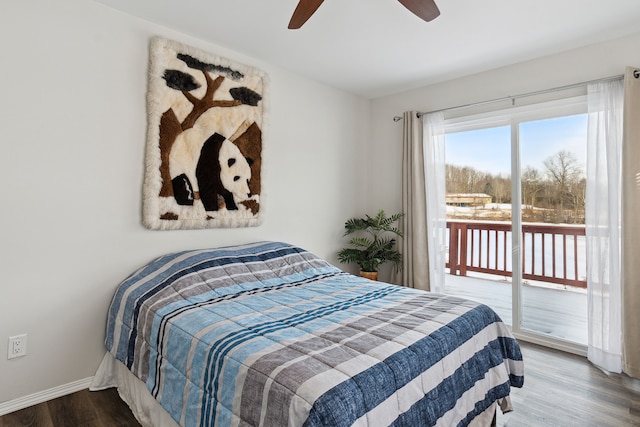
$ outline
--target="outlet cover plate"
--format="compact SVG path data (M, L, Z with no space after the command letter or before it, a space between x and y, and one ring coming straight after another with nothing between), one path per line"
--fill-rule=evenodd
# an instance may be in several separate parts
M27 337L26 333L21 335L13 336L8 338L8 351L7 358L10 359L25 356L27 352Z

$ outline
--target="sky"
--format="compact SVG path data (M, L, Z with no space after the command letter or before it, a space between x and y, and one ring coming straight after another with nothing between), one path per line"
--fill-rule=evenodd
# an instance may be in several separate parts
M520 123L521 160L522 169L531 166L544 173L544 160L563 150L573 152L582 168L586 167L587 114L581 114L556 118ZM508 126L491 128L447 134L445 138L445 160L447 164L458 166L469 166L479 171L497 174L510 175L511 150L510 141L510 130Z

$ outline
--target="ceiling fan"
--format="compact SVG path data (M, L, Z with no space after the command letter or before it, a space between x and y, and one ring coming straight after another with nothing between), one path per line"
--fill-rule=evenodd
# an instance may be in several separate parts
M425 21L429 22L439 16L440 12L434 0L397 0L414 14ZM288 27L290 29L298 29L311 17L323 2L325 0L300 0L293 14Z

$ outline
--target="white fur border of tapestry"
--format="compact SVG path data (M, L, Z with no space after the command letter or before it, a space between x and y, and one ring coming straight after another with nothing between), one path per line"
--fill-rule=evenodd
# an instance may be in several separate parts
M147 103L148 121L145 174L143 193L143 222L146 227L160 230L259 226L262 222L261 180L264 130L267 123L268 76L260 70L160 37L153 37L150 45Z

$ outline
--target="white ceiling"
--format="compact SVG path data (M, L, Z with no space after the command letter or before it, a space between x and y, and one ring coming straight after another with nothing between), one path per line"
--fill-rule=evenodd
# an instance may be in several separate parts
M318 81L369 98L373 98L555 53L574 48L612 39L640 31L640 0L436 0L442 15L428 24L407 11L397 0L327 0L300 30L288 30L287 25L298 0L95 0L108 6L284 68Z

